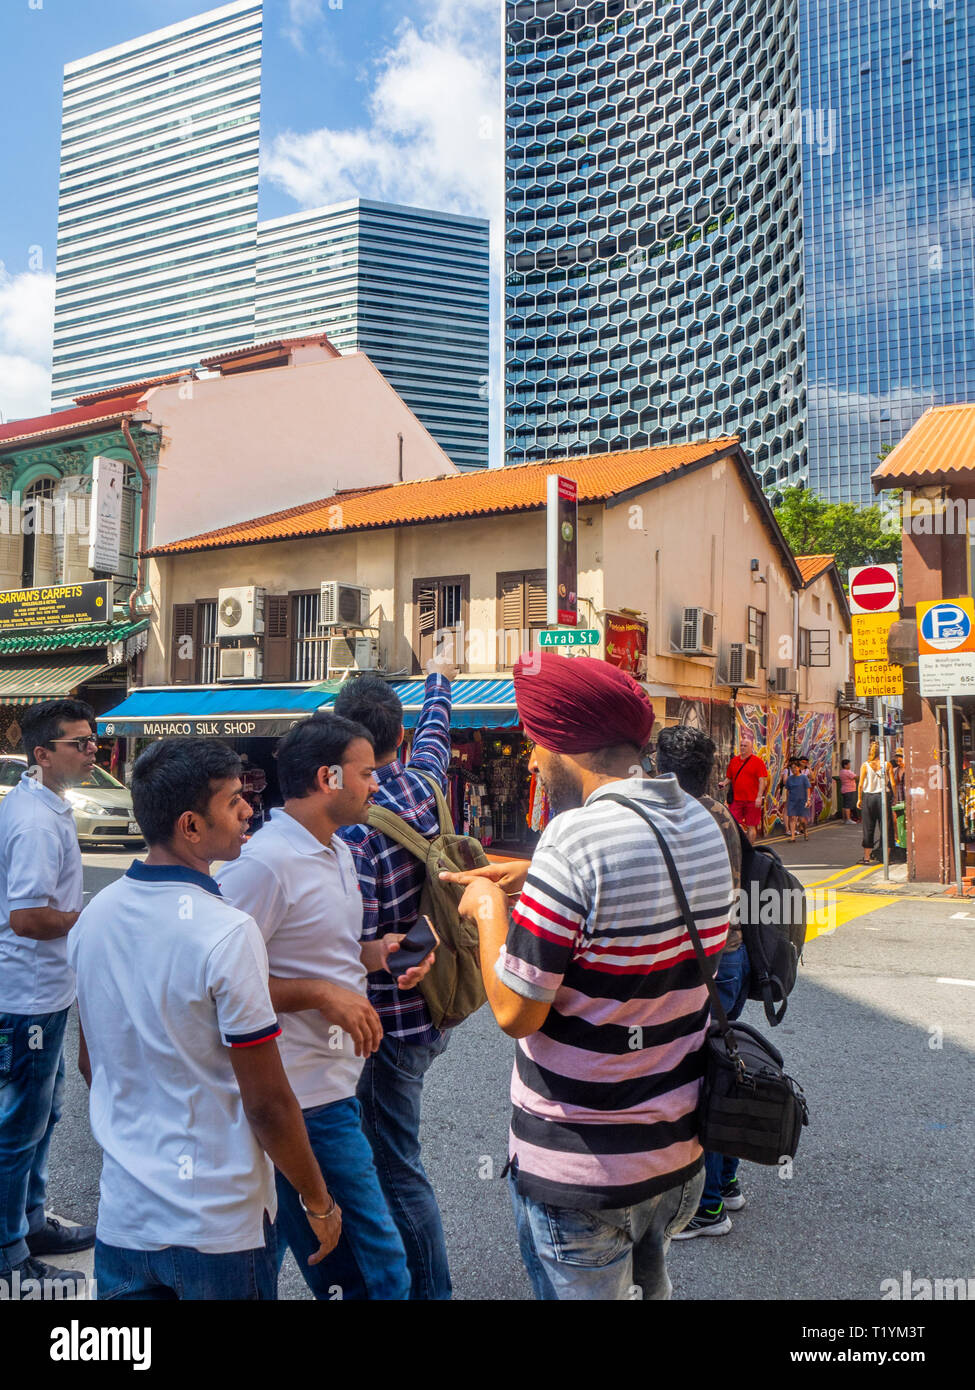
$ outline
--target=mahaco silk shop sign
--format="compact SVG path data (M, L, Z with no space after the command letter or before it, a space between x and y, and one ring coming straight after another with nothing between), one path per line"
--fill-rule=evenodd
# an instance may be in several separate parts
M109 621L111 617L108 581L98 581L79 584L15 590L0 592L0 635L53 627L71 627Z

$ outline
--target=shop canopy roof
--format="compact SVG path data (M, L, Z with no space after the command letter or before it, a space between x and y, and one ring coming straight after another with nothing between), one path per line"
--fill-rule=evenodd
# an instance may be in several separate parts
M105 736L277 737L287 732L295 723L320 709L328 710L334 702L335 688L323 683L322 687L256 685L252 686L147 688L133 691L123 703L98 718L99 733ZM512 679L467 680L453 682L452 728L503 728L518 724ZM423 701L424 679L392 682L404 706L404 726L415 727Z
M73 690L110 668L102 662L24 668L13 670L0 671L0 703L28 703L36 700L68 697Z

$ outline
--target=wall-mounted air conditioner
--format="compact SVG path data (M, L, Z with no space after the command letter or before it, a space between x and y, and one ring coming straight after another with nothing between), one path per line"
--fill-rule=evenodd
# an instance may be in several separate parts
M264 617L266 590L256 586L239 586L231 588L223 588L218 591L217 620L217 638L235 639L263 634L265 627Z
M369 624L371 592L369 588L337 581L322 581L319 626L330 627L364 628Z
M263 676L263 655L260 649L253 647L246 648L222 648L219 653L219 680L261 680Z
M685 607L683 610L680 640L680 651L686 654L714 655L716 651L715 642L715 630L716 614L701 607Z
M770 681L776 693L794 695L799 694L799 678L797 669L792 667L779 667L774 669Z
M328 649L328 667L330 671L341 671L350 670L361 671L376 670L378 666L378 643L376 639L368 637L334 637L329 640Z
M757 685L760 655L758 647L747 643L730 643L728 686L740 687Z

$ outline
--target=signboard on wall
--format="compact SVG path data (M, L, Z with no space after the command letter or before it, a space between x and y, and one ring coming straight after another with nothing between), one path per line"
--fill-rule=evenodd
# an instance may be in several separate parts
M919 685L921 697L958 696L975 694L975 602L967 596L948 600L918 602L917 607Z
M605 660L619 667L638 680L645 680L647 668L648 624L645 620L623 614L607 613L605 620Z
M90 520L88 566L92 571L113 574L118 573L120 554L122 501L124 466L120 461L97 455L93 461L93 475Z
M887 640L890 629L899 619L896 612L852 616L853 655L855 661L887 660Z
M0 592L0 635L51 627L70 627L110 621L112 613L107 580L86 583Z
M551 626L576 626L578 621L577 485L574 480L551 473L547 478L547 623Z

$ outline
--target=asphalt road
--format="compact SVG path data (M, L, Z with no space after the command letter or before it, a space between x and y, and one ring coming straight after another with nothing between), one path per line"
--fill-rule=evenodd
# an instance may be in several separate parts
M975 918L951 902L860 898L855 916L809 942L788 1016L773 1038L806 1093L812 1115L790 1176L743 1163L742 1178L749 1202L726 1237L674 1243L669 1262L676 1297L684 1299L879 1299L883 1279L969 1277L975 1273L975 1231L969 1215L975 1205L975 1119L972 1114L975 1042ZM456 1298L517 1300L531 1297L518 1252L503 1170L508 1116L507 1088L513 1047L485 1009L458 1030L425 1085L424 1158L442 1205ZM79 1221L95 1221L100 1156L88 1130L85 1087L70 1066L67 1104L52 1147L49 1208ZM783 852L806 883L819 881L858 859L855 830L827 828ZM86 854L86 889L96 891L127 866L128 856ZM279 1289L283 1299L308 1296L290 1256ZM749 1004L744 1019L763 1027L761 1006Z

